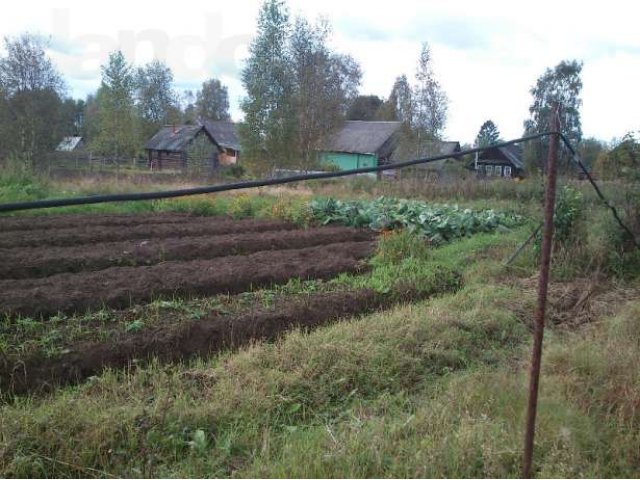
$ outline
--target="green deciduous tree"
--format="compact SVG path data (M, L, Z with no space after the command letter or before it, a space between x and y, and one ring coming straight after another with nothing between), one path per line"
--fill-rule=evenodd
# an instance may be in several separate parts
M553 103L557 102L560 106L560 128L564 135L575 144L579 143L582 137L580 114L582 81L580 76L583 64L575 60L561 62L553 68L548 68L538 79L535 86L529 91L534 99L529 109L530 117L524 124L526 135L548 131L551 125L551 111ZM548 139L543 139L539 141L529 142L525 148L525 159L528 165L540 168L544 165ZM568 170L568 155L565 153L560 160L560 169Z
M630 181L638 181L640 178L640 142L638 139L638 134L633 132L629 132L620 139L614 141L611 150L607 152L600 152L593 169L596 175L600 178L607 180L611 180L620 179Z
M597 160L600 155L607 152L608 148L605 142L603 142L595 138L591 137L582 140L578 147L578 153L583 163L588 169L592 169L596 163Z
M65 87L63 79L45 52L47 42L41 37L29 33L25 33L16 37L4 37L6 55L0 59L0 118L3 123L0 132L0 154L17 156L29 167L37 165L45 153L52 151L65 133L65 113L63 102Z
M258 17L257 34L249 48L249 56L242 72L242 82L247 95L240 105L245 114L244 122L239 128L242 143L244 160L258 170L267 171L278 165L286 165L291 163L292 154L291 149L295 139L294 124L295 120L293 102L293 71L287 59L287 40L290 30L288 9L281 0L267 0L261 7Z
M405 74L397 77L388 99L381 108L378 119L402 121L404 125L400 133L395 155L401 158L406 158L439 153L439 145L446 123L448 104L448 99L442 87L436 79L432 64L432 57L429 45L425 42L422 46L415 75L415 82L412 86Z
M349 107L346 117L347 120L354 120L371 121L377 118L380 108L384 103L382 99L376 95L359 95Z
M163 125L181 122L178 98L174 88L174 78L171 69L165 64L157 60L153 61L137 70L135 80L135 97L137 109L140 120L141 136L145 139L150 137Z
M491 120L487 120L481 126L476 138L475 143L475 147L484 147L494 145L500 141L500 133L495 123Z
M139 121L134 98L136 83L135 72L131 64L127 62L121 51L117 51L110 54L107 64L102 66L102 81L95 98L96 111L91 127L91 143L96 152L114 158L124 158L132 156L141 149L143 140L140 135Z
M407 76L404 74L396 78L388 99L383 106L378 116L379 120L402 121L410 127L412 126L413 112L413 94L411 85L409 83Z
M249 56L241 78L247 94L241 106L245 114L245 121L239 128L242 143L244 159L259 170L265 171L280 167L311 168L314 162L314 151L328 134L338 127L344 119L348 107L356 97L361 75L359 67L351 57L333 52L328 45L329 25L322 21L312 25L301 17L291 23L286 5L280 0L266 0L261 7L258 19L258 32L249 49Z
M182 92L180 98L181 102L182 118L183 123L190 124L196 124L198 121L198 116L196 107L195 102L196 97L192 90L186 90Z
M229 105L228 88L217 79L213 78L203 82L201 89L197 92L195 106L197 116L201 120L230 120Z
M293 145L300 169L310 169L314 167L316 151L320 148L323 141L334 131L341 126L347 112L347 108L356 98L361 75L359 67L351 57L334 53L328 46L329 26L324 20L314 25L309 24L304 18L297 18L288 41L290 60L293 73L293 105L296 117L295 127L297 144Z
M415 77L416 83L413 89L413 128L418 132L422 133L427 136L438 139L441 137L445 127L448 107L448 99L440 84L437 80L433 71L431 49L426 41L422 46L419 59L418 66Z

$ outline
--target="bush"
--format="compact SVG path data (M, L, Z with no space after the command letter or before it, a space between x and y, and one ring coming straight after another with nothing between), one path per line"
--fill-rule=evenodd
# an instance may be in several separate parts
M241 165L237 164L234 164L229 167L226 171L227 176L237 179L243 178L246 172L245 168Z
M41 199L49 196L50 190L48 179L35 173L30 166L30 163L16 157L9 157L4 165L0 169L0 202L4 203L6 202L23 201Z
M557 191L554 213L554 249L557 250L573 246L575 241L580 240L580 231L578 223L583 219L584 209L582 193L566 185ZM538 256L541 254L542 231L539 231L534 246L534 250Z

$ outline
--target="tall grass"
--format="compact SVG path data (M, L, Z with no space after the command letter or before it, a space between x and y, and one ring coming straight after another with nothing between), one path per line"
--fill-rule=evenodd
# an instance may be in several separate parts
M513 315L495 308L492 300L516 295L510 288L488 290L474 285L454 296L419 305L398 308L390 314L378 314L304 335L296 331L274 345L259 345L234 354L185 366L152 366L133 373L112 373L49 398L21 402L3 408L0 435L4 446L0 469L4 475L17 476L121 475L134 476L219 476L276 475L285 471L292 475L385 475L417 465L404 465L402 449L396 451L396 461L372 462L371 438L365 434L380 427L385 415L396 418L389 427L416 416L422 395L433 395L453 374L504 363L525 337L526 330ZM396 432L380 432L391 450L394 438L404 435L401 429ZM67 415L69 402L73 403L76 415ZM336 442L332 460L331 436ZM449 428L446 424L433 438ZM468 309L479 301L481 308Z
M50 195L53 186L45 176L37 174L30 168L30 164L18 158L10 157L4 164L0 165L0 203L33 200L45 198Z
M259 344L236 353L182 365L164 366L156 364L131 372L112 372L46 398L27 399L2 407L0 471L4 476L166 476L197 477L513 477L519 474L526 399L526 367L529 333L511 307L523 299L517 288L492 281L501 268L487 258L462 289L454 294L341 323L308 334L293 332L274 344ZM640 396L640 380L634 363L640 340L637 324L640 302L636 300L597 328L575 333L549 331L536 438L536 474L543 477L624 477L637 475L640 447L637 403ZM67 415L71 404L75 415Z

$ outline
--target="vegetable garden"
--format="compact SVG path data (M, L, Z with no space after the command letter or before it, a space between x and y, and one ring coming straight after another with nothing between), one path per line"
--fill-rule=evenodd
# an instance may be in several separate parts
M346 202L334 199L316 200L304 207L306 227L282 220L201 216L182 213L161 213L146 215L66 215L33 218L7 217L0 219L0 253L4 261L0 268L0 314L4 315L3 336L21 347L5 350L2 386L5 394L48 389L53 385L78 381L100 372L102 368L123 366L130 362L158 356L172 360L221 350L260 338L271 338L296 325L307 328L407 299L418 299L457 286L456 272L441 265L425 265L403 261L402 255L385 265L369 260L376 252L376 233L397 230L414 237L414 250L439 245L459 237L508 229L522 221L519 216L411 201L380 198L372 201ZM129 313L163 301L196 302L209 298L222 298L234 307L226 314L199 308L198 318L164 320L158 324L137 318L96 324L96 313L121 319L133 316ZM267 308L241 307L238 298L294 282L311 282L315 291L294 295L280 294ZM94 328L105 335L71 332L65 323L77 324L80 332ZM413 273L427 279L408 288ZM398 275L403 268L408 275Z
M521 457L523 374L530 334L530 313L535 302L535 248L527 249L510 268L502 263L536 226L528 208L512 203L517 210L487 210L468 202L464 207L390 198L350 201L334 198L255 195L236 195L177 202L138 203L128 214L126 203L114 211L66 215L1 217L0 222L1 391L0 470L6 477L71 476L247 476L352 477L472 476L505 477L517 475ZM550 284L548 386L542 391L539 444L541 476L626 476L637 464L637 440L629 427L637 425L635 380L637 287L612 287L608 280L584 280ZM578 196L560 197L558 272L568 277L569 247L593 261L600 239L610 232L607 212L597 218L603 227L584 235ZM588 328L595 338L576 341L566 333Z

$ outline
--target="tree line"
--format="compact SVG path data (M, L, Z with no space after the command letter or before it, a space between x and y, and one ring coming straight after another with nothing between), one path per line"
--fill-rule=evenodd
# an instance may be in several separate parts
M17 159L27 166L36 167L43 156L54 150L64 136L81 136L85 138L91 151L112 158L130 158L141 152L144 142L162 126L168 124L195 123L204 119L219 120L230 120L228 90L217 78L206 80L197 92L188 91L180 92L175 88L173 71L158 59L137 68L128 61L121 51L112 52L105 64L101 66L101 83L96 92L79 101L69 97L66 82L46 53L47 41L38 35L24 33L16 37L4 37L5 54L0 60L0 157Z
M399 74L386 98L359 94L362 70L355 58L331 48L332 25L322 19L312 22L301 16L291 16L285 0L265 0L258 11L257 32L249 48L249 54L241 73L241 81L246 93L240 104L245 119L238 125L243 161L258 175L279 168L318 169L317 153L346 120L401 121L395 156L401 159L436 154L445 131L449 99L435 72L431 46L423 42L413 75ZM92 152L115 158L130 158L140 153L146 140L165 124L197 123L205 119L230 121L228 88L215 78L205 81L198 91L177 91L170 67L158 60L136 67L119 51L112 52L101 69L101 83L96 92L81 100L70 99L66 82L46 53L46 40L36 35L25 33L4 39L5 53L0 58L0 157L14 157L34 167L44 153L52 151L64 136L77 135L85 138ZM588 166L597 170L603 177L618 176L638 169L638 139L631 133L610 145L593 138L583 139L580 116L582 80L582 62L567 59L544 71L530 91L532 99L527 120L523 123L523 136L548 130L551 105L556 101L561 103L561 129L578 148ZM523 145L526 170L544 170L546 139ZM488 146L501 140L498 127L490 118L479 129L474 146ZM571 168L567 152L562 153L561 166L566 172Z

